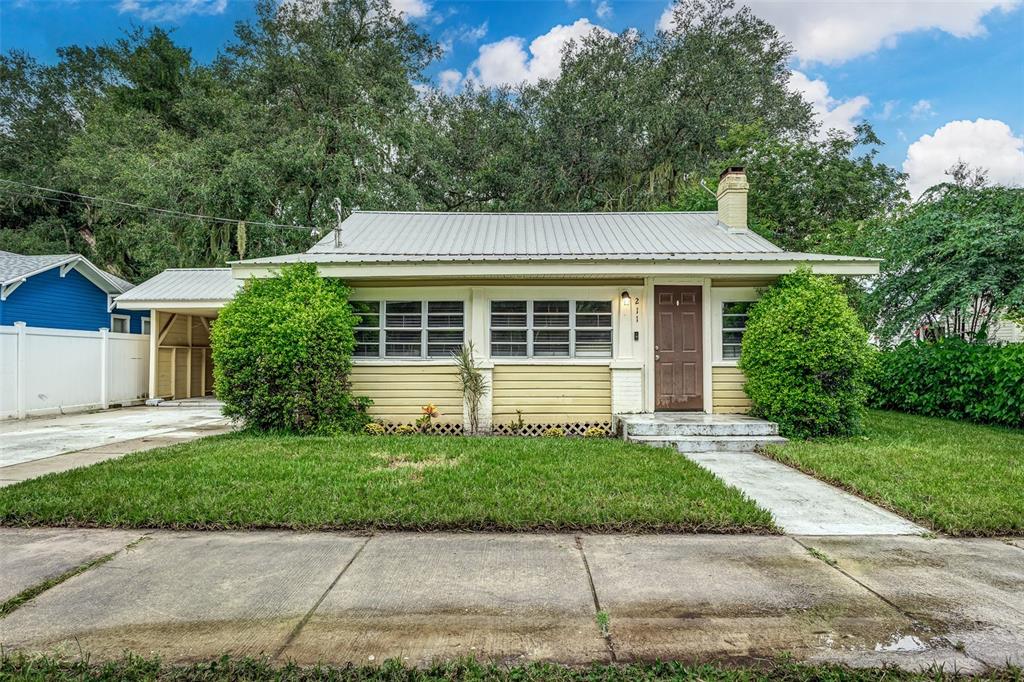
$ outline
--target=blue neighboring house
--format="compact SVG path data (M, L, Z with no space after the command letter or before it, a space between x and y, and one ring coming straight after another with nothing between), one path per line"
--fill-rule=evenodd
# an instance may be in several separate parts
M114 297L131 289L135 285L98 268L82 255L73 254L29 256L0 250L0 325L12 325L16 322L23 322L32 327L38 327L90 331L106 328L113 332L142 334L149 332L149 313L145 311L118 311L113 303Z

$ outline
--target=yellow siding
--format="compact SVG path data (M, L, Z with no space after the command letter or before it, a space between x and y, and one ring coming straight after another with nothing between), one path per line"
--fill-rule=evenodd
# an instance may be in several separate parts
M553 423L608 422L611 417L611 370L606 366L499 365L493 369L493 421L497 424L514 422L517 417L516 410L521 410L524 423Z
M712 367L712 393L713 413L745 413L749 411L751 404L749 399L743 389L745 378L741 370L735 367Z
M422 406L433 403L441 413L436 422L461 424L463 420L463 398L457 371L453 366L419 365L389 366L357 365L353 367L351 375L354 395L370 397L374 402L369 411L373 417L387 422L412 424L422 413Z
M174 353L174 349L160 348L158 352L158 374L157 391L158 397L165 398L170 398L173 394L172 373L172 358Z
M189 316L183 314L171 314L163 313L160 316L161 327L157 329L163 329L163 325L167 325L167 320L173 315L173 320L166 334L161 342L161 346L188 346L188 330Z

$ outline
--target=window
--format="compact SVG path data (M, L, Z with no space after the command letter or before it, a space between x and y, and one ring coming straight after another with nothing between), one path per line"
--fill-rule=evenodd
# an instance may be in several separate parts
M607 358L612 356L612 301L539 301L491 301L491 356L496 357L568 357Z
M380 332L379 301L352 301L351 306L354 313L360 316L360 321L355 325L354 333L356 342L354 352L354 357L378 357L380 353Z
M447 358L460 349L464 338L464 302L458 301L351 301L353 311L362 318L355 328L356 347L354 357L429 358Z
M742 339L747 323L748 313L755 301L745 301L741 302L722 302L722 360L737 360L740 356Z
M141 318L141 334L151 334L151 323L149 317Z
M111 315L111 331L115 333L130 333L130 317L125 315Z

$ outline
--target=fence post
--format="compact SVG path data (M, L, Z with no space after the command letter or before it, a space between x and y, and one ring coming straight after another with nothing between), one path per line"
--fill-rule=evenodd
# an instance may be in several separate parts
M100 381L100 401L102 409L108 409L109 405L108 393L109 373L109 330L106 328L100 328L101 342L101 357L100 370L101 374Z
M22 321L14 322L17 336L15 359L16 365L16 413L18 419L25 419L27 415L26 396L27 384L26 380L27 334L26 323Z

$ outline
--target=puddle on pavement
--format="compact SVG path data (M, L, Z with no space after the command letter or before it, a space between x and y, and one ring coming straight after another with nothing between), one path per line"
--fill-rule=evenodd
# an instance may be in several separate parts
M897 653L909 653L920 652L926 650L931 647L918 637L914 635L894 633L888 642L880 642L875 644L874 651L876 652Z

